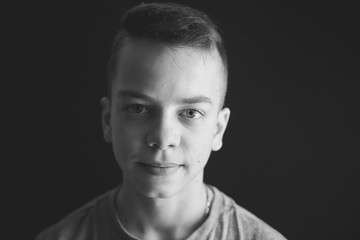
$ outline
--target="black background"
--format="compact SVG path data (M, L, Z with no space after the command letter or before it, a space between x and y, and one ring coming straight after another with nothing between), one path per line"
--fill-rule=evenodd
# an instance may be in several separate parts
M240 204L267 222L289 239L360 239L359 226L359 151L358 136L359 24L359 18L355 2L343 1L337 3L316 1L189 1L181 2L205 11L217 21L223 30L228 51L230 65L228 105L232 112L222 151L213 154L206 169L205 180L231 196ZM38 232L96 196L117 185L121 180L121 172L114 159L110 145L105 144L102 138L99 101L105 90L105 68L116 24L123 9L141 1L93 1L28 2L15 5L5 22L9 27L9 45L3 45L9 51L6 83L11 83L4 90L6 108L3 112L7 142L4 161L12 167L4 167L5 193L2 197L6 214L3 218L6 239L33 239Z

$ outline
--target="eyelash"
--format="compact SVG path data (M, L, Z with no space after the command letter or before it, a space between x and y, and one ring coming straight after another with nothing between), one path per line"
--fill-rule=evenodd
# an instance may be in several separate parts
M199 119L205 116L206 115L202 112L198 110L194 109L184 109L177 114L182 117L183 116L189 119L195 119L193 120ZM151 112L150 111L147 107L142 105L143 104L131 104L125 106L125 110L133 114L146 114ZM190 112L193 111L196 117L190 117L186 115ZM140 109L135 110L136 107L140 107ZM145 110L147 111L144 113L143 112Z

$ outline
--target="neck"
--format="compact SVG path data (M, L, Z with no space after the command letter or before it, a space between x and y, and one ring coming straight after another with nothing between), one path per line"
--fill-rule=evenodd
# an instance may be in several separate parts
M207 204L207 194L205 185L201 180L198 183L190 184L171 197L165 198L151 198L138 193L134 188L126 186L125 181L123 187L119 194L117 202L118 208L121 213L119 217L123 226L130 234L142 239L182 239L188 236L199 227L204 220Z

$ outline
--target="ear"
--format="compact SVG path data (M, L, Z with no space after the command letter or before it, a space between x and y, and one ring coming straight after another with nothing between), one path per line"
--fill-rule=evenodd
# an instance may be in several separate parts
M111 106L110 101L107 97L103 97L101 100L102 114L102 125L104 138L106 142L110 143L112 142L111 127L110 121L111 117Z
M212 149L213 151L217 151L220 150L223 144L223 136L227 126L230 116L230 109L228 108L224 108L219 112L217 121L214 135L212 143Z

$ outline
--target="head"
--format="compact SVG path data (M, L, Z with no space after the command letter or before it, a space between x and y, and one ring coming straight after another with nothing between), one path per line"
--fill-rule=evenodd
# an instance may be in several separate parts
M203 171L211 152L219 150L222 145L222 139L230 114L229 108L223 108L227 85L227 62L225 49L220 35L216 26L205 14L191 8L176 4L160 3L158 4L142 4L126 12L122 19L120 29L115 39L108 70L109 95L101 100L103 111L102 118L105 140L113 145L115 156L123 172L124 182L124 189L131 188L146 196L164 198L169 197L186 188L202 183Z
M224 107L228 81L228 68L227 55L223 40L221 36L218 28L210 18L205 14L192 8L186 6L173 3L154 3L150 4L141 4L131 9L124 14L121 20L119 30L114 41L108 65L108 96L111 97L112 91L112 83L119 69L118 62L121 50L128 39L142 39L152 41L173 48L182 47L186 46L205 53L210 53L217 51L221 59L224 75L221 87L222 92L221 99L221 107Z

